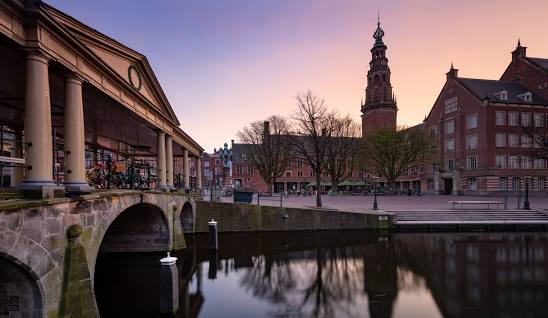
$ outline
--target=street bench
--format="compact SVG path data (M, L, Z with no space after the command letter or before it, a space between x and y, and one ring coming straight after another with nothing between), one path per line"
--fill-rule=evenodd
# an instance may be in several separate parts
M452 209L457 209L460 205L460 209L467 205L476 205L474 206L480 205L487 206L487 209L490 209L491 206L495 206L499 210L502 203L503 202L497 201L449 201L449 205L452 205Z

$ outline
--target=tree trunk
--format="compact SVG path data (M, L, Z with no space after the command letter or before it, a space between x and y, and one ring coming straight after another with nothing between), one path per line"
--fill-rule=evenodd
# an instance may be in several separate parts
M336 196L338 191L337 192L338 186L338 182L334 181L330 182L332 183L331 188L331 194L335 196Z
M316 206L318 207L322 207L321 194L321 173L316 173Z

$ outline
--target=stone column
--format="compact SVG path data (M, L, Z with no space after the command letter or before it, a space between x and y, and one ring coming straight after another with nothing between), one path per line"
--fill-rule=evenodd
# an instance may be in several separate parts
M14 142L12 142L12 158L23 158L23 145L22 132L19 130L14 130ZM20 186L24 178L24 166L20 165L17 165L11 168L11 183L10 181L11 186Z
M196 181L197 187L197 189L202 189L202 164L201 157L197 157L196 162L196 177L197 183Z
M442 181L440 176L440 172L437 168L434 173L434 179L433 177L434 185L434 194L439 195L441 192L441 185Z
M25 191L27 197L40 198L49 198L55 196L55 190L63 190L54 184L52 171L53 163L51 112L48 72L48 60L46 56L39 52L34 51L28 53L26 57L26 79L24 113L24 126L26 146L26 171L24 181L20 187Z
M157 150L157 189L163 190L167 190L166 177L166 154L165 133L161 132L158 132L157 141L158 139Z
M183 151L183 165L184 183L183 182L185 190L190 188L190 172L189 174L190 169L189 168L188 151L189 150L185 149Z
M168 135L166 135L166 184L167 188L171 190L174 189L174 173L173 154L172 137Z
M75 75L70 75L66 78L65 85L65 105L64 128L65 175L65 187L66 191L74 193L88 193L92 191L86 180L85 161L85 144L84 121L82 91L82 79Z

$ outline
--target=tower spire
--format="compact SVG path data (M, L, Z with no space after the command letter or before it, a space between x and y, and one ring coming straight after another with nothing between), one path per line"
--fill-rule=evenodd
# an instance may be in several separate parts
M380 26L380 10L378 10L378 20L377 25Z
M378 16L377 27L373 35L373 37L375 40L375 46L384 46L382 39L384 35L384 31L383 30L380 26L380 11L378 11Z

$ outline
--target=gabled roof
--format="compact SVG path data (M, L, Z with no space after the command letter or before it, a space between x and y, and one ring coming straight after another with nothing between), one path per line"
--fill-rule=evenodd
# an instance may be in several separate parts
M242 154L247 154L249 148L247 147L253 147L253 145L249 144L235 143L232 147L231 149L232 153L232 161L236 163L240 163L244 162L241 157Z
M511 81L490 80L469 78L461 78L459 77L455 79L476 97L481 100L488 98L491 100L497 100L495 94L505 90L508 94L508 99L500 102L521 104L548 105L548 102L540 96L535 94L517 82ZM532 102L526 102L517 96L528 92L532 93Z
M142 96L161 114L177 125L180 124L152 69L145 56L137 52L115 40L84 24L61 11L43 2L41 4L45 12L89 50L89 53L94 55L98 58L123 81L135 88L133 92ZM139 89L130 83L129 75L129 66L135 67L141 79L141 85Z
M547 71L548 71L548 59L543 58L539 58L527 57L528 60L540 67Z

